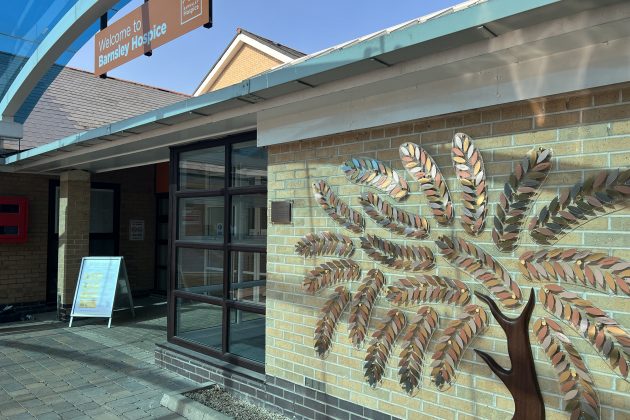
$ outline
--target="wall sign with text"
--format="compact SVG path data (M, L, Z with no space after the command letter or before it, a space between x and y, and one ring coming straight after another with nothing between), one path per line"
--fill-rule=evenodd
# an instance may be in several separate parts
M175 39L201 26L209 27L211 23L211 0L150 0L96 34L95 39L95 75L100 75Z

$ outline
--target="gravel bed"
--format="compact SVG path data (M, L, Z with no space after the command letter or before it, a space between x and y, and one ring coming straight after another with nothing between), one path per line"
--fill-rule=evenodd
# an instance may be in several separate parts
M233 396L228 393L218 385L214 385L205 388L185 393L183 395L222 413L228 416L232 416L237 420L289 420L289 418L257 406L243 399Z

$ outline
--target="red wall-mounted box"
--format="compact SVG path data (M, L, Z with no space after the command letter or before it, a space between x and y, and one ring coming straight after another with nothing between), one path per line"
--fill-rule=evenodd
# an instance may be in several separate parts
M28 199L24 197L8 196L0 196L0 243L23 243L27 241L28 223L28 211L29 204Z

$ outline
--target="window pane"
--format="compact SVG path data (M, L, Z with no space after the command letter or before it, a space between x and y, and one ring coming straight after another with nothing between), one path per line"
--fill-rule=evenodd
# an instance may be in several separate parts
M260 253L233 251L232 254L231 263L232 267L231 272L231 298L235 300L246 301L264 304L266 297L266 254Z
M219 297L223 297L223 251L186 248L177 248L177 289L179 290L211 296Z
M232 238L231 243L256 245L266 245L267 223L267 199L266 194L255 194L251 195L232 196Z
M181 153L179 156L179 190L217 190L224 187L225 165L225 150L224 146L219 146L206 149L196 150Z
M218 349L222 349L222 308L217 306L186 299L177 298L175 312L176 310L176 330L175 335L180 338L209 347L213 347Z
M106 189L91 189L90 206L90 233L113 233L114 205L114 191Z
M213 243L223 243L224 225L224 197L205 197L203 198L185 198L179 199L179 220L178 239L187 241Z
M267 149L256 147L256 140L234 144L232 147L232 163L231 186L242 186L267 185Z
M230 313L229 346L228 351L233 354L262 363L264 363L265 354L264 350L265 346L265 315L248 312L231 308Z

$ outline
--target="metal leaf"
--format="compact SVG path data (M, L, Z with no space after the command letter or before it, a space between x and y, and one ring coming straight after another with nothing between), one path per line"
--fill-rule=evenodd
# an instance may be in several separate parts
M460 218L461 225L470 235L477 236L482 232L485 226L485 221L487 210L488 194L487 190L486 175L482 157L480 151L475 146L471 138L467 135L463 133L456 133L453 138L452 143L451 155L456 175L464 192L463 196L464 206L468 211L464 210L464 214Z
M551 202L560 204L546 206L542 208L538 217L530 226L530 234L535 241L542 244L554 244L571 231L595 218L620 210L630 198L630 169L622 171L617 170L603 171L585 181L576 183L573 187L568 188L561 192L558 197Z
M470 291L464 283L458 280L445 277L427 275L423 275L413 278L408 278L402 279L392 286L388 286L387 298L393 305L411 305L434 302L437 303L448 303L463 306L468 303L470 296Z
M341 167L348 180L356 184L369 186L387 194L396 200L400 200L406 197L409 192L409 187L406 181L394 170L380 161L369 158L354 158L345 162Z
M602 253L597 253L573 248L564 250L542 250L535 252L530 251L521 255L519 267L524 276L530 281L539 282L561 281L596 290L608 292L615 295L623 295L630 296L630 262Z
M458 318L450 322L444 331L444 335L437 340L434 353L432 357L433 361L431 365L432 369L431 374L431 380L440 391L445 391L453 384L456 379L455 372L464 353L474 338L482 333L488 325L488 318L486 312L482 308L477 305L469 305L464 308L464 312L460 314Z
M411 396L420 388L424 358L427 349L432 337L438 326L438 313L433 309L427 306L422 306L417 312L417 314L410 322L403 338L402 350L400 354L399 369L398 373L399 377L399 382L404 391Z
M607 362L611 370L628 381L628 372L630 365L630 335L612 318L589 301L580 297L574 293L567 291L562 287L554 284L547 284L539 292L539 300L547 311L563 321L584 337Z
M559 387L564 396L563 401L565 411L571 412L571 418L590 419L600 419L600 409L599 398L593 387L593 378L583 359L564 333L559 324L547 318L537 319L534 325L533 332L551 362L558 380Z
M497 205L497 215L501 206L501 217L498 217L492 235L493 240L499 251L510 252L516 248L521 228L530 207L541 187L551 167L551 161L552 153L551 149L538 148L530 150L522 162L517 164L515 172L518 176L512 186L515 193L508 193L504 192L500 194L499 200L503 205ZM505 190L509 189L509 184L505 183Z
M399 149L401 159L404 166L407 171L414 179L420 183L421 190L427 198L432 212L438 223L445 226L451 224L453 217L453 208L447 184L444 178L432 158L424 149L413 143L403 143Z
M409 238L419 239L428 236L429 230L429 226L428 221L424 218L405 211L394 206L385 201L375 194L368 193L360 197L360 201L366 213L380 226L396 234L405 236Z
M367 237L361 237L361 246L364 250L370 259L392 268L405 271L417 271L426 270L433 267L435 262L433 253L428 247L411 245L400 245L373 235L367 235Z
M333 338L337 323L340 317L348 303L350 298L350 292L343 286L339 286L325 303L321 310L321 314L316 326L314 337L314 347L318 356L322 358L326 357L332 345Z
M339 259L324 263L312 270L305 276L303 284L305 291L311 294L337 283L345 281L354 281L359 279L361 270L358 264L351 259Z
M376 331L372 334L373 339L368 347L364 365L364 376L371 387L375 388L382 382L383 376L388 359L395 344L406 325L406 320L404 315L399 309L392 309L386 315L384 320L378 324Z
M343 257L347 257L352 255L354 251L354 245L351 239L347 236L328 231L322 232L310 233L300 239L295 246L295 250L298 255L302 255L306 257L311 257L325 255L333 255Z
M364 220L361 214L351 209L348 204L339 198L325 181L321 180L312 185L315 198L327 214L337 223L347 229L355 233L362 233L364 226Z
M491 293L498 299L504 307L510 308L519 307L522 303L522 294L519 286L512 278L507 270L495 259L479 247L459 238L452 240L446 236L441 236L436 242L442 254L449 262L453 266L467 273L480 282Z
M384 286L385 280L383 273L377 269L371 269L367 274L354 296L350 305L349 326L349 337L355 347L359 349L368 332L369 322L373 307L381 290Z

